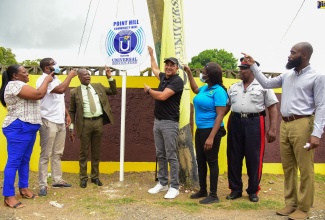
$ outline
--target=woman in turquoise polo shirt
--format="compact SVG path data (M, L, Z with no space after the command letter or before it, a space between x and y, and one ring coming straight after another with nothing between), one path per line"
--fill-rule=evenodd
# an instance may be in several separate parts
M227 93L222 81L222 69L217 63L209 62L205 66L200 76L200 80L207 84L201 87L198 87L188 66L185 66L184 69L188 75L189 80L192 90L196 95L193 100L195 111L195 122L197 127L195 135L196 156L198 167L200 190L196 193L191 195L190 199L204 198L199 202L202 204L206 204L219 202L219 199L217 195L217 188L219 172L218 159L218 155L221 139L226 133L223 121L226 111L226 106L228 98ZM208 194L207 189L206 176L207 178L207 163L210 170L210 193Z

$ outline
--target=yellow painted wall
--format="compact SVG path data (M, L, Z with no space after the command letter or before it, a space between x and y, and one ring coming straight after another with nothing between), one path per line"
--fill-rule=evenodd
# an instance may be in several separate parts
M154 77L127 76L127 88L143 88L144 83L154 88L158 87L158 80ZM124 169L125 172L130 172L155 171L155 162L125 162ZM219 164L220 174L227 172L226 143L226 137L222 138L219 154ZM6 139L1 131L0 133L0 171L3 171L7 160ZM30 168L33 172L38 170L38 163L40 151L39 136L37 136L30 163ZM283 173L281 163L264 163L263 168L263 173L281 174ZM119 170L119 162L100 162L100 171L103 173L113 173ZM62 161L62 168L64 172L77 173L79 172L79 168L78 161ZM107 86L109 86L105 76L92 76L92 82L99 82ZM321 174L325 174L325 163L319 163L315 165L315 172ZM0 104L0 124L2 124L6 114L6 109ZM29 84L34 87L39 76L37 75L29 75L30 80ZM224 84L228 89L231 84L239 80L231 79L224 79ZM121 88L122 82L122 76L113 76L116 80L118 88ZM70 84L70 87L75 87L80 84L78 79L76 76ZM58 77L63 81L67 77L63 75ZM224 123L227 124L227 123L229 113L224 119ZM197 79L196 79L198 86L203 84ZM191 103L195 94L191 93ZM281 89L275 90L276 93L281 93ZM246 173L245 167L243 172ZM89 164L88 168L90 168Z

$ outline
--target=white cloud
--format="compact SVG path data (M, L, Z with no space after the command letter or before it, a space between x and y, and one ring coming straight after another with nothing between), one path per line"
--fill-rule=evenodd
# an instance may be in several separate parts
M323 62L325 50L325 34L321 32L325 16L325 10L317 8L317 0L285 0L264 1L256 0L235 0L231 1L209 0L183 0L184 10L186 51L188 60L203 50L217 48L232 52L237 59L241 57L240 52L246 52L250 54L261 63L261 70L268 71L283 72L291 48L296 42L307 41L313 45L314 51L311 61L312 66L325 72L325 66ZM115 0L105 1L93 0L90 9L82 43L78 54L80 42L90 1L86 0L58 0L54 1L36 0L0 0L0 6L2 13L0 24L0 46L12 49L18 61L48 57L53 57L62 65L105 65L99 49L99 43L102 33L110 26L109 22L118 17L133 15L144 20L148 33L150 33L150 23L145 0ZM149 59L135 71L136 73L150 65ZM284 34L304 1L304 4L289 30ZM153 45L152 35L147 38L147 44ZM96 17L95 13L99 1ZM92 22L93 26L90 34Z

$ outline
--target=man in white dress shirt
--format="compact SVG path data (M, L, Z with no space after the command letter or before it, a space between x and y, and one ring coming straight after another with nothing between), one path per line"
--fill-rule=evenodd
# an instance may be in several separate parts
M290 71L273 78L267 79L264 75L258 68L253 58L245 53L245 60L250 66L256 78L264 88L282 88L281 109L282 119L280 129L280 147L281 159L284 172L284 186L285 208L276 211L277 214L287 216L291 219L305 219L309 217L310 213L310 209L313 204L314 198L314 149L319 146L325 123L325 74L321 74L310 66L309 62L314 49L311 44L307 42L301 42L296 44L291 48L286 67ZM300 172L300 187L298 184L298 168Z

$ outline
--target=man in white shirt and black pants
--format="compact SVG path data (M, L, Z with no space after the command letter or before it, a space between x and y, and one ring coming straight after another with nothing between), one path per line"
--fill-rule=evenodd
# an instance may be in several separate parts
M250 202L259 202L258 194L260 190L260 182L262 175L263 160L265 148L265 135L269 143L275 141L276 132L277 110L276 104L279 103L273 90L265 89L257 82L248 64L241 59L241 63L239 66L239 75L242 81L232 84L228 91L229 99L228 108L231 108L231 113L229 117L228 124L227 149L228 171L228 180L231 193L225 198L232 200L242 197L243 184L242 179L242 171L243 159L245 156L248 178L249 176L247 191ZM268 111L270 125L267 131L265 127L266 108Z

